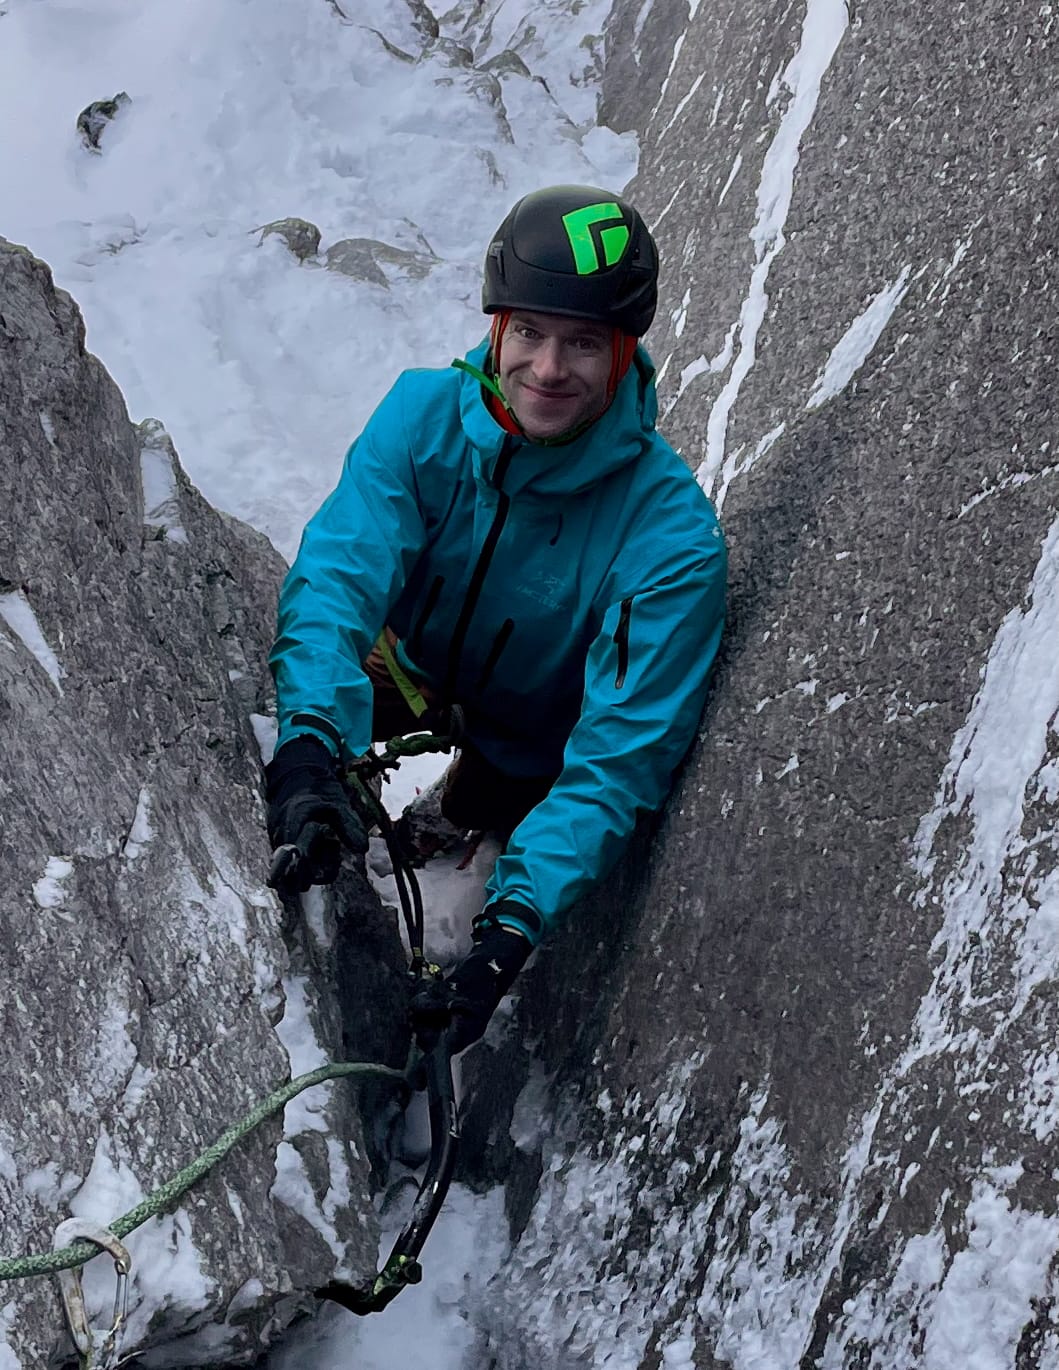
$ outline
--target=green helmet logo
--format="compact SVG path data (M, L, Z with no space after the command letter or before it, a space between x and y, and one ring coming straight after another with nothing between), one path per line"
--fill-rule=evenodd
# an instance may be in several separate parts
M562 216L562 222L571 246L578 275L587 275L614 265L620 261L630 241L630 233L619 205L612 200L583 207ZM598 248L591 226L607 222L612 226L600 228Z

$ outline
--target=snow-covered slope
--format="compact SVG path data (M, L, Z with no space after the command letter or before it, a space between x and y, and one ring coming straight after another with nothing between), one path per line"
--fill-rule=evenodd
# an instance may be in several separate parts
M487 239L516 197L543 183L570 180L623 185L635 170L635 141L594 127L595 56L608 4L456 3L437 29L426 6L405 0L285 3L281 0L84 0L5 0L0 7L0 179L3 185L0 232L44 257L85 313L89 344L119 383L134 418L161 415L192 478L212 502L263 529L290 558L303 525L334 481L345 448L402 366L447 364L481 337L480 265ZM406 261L369 263L370 282L327 268L328 250L349 239L370 239L410 254ZM82 108L120 92L130 96L92 153L83 146L74 124ZM302 262L262 227L292 215L320 229L320 253Z

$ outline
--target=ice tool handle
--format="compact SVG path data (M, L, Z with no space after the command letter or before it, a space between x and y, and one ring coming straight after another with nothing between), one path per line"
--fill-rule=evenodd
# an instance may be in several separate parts
M441 1209L454 1173L459 1144L459 1121L453 1076L449 1032L445 1030L431 1051L414 1063L409 1075L425 1072L431 1135L430 1157L410 1218L396 1240L388 1258L370 1285L360 1290L333 1283L318 1291L319 1297L336 1301L360 1316L381 1311L408 1285L420 1282L423 1273L418 1258Z

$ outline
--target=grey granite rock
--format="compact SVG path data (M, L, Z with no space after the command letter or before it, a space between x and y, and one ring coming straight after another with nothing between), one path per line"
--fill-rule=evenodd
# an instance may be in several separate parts
M426 4L424 0L406 0L412 23L423 39L429 42L439 37L439 27L438 20L430 6Z
M321 235L316 225L297 217L289 217L270 223L255 231L261 233L260 242L272 234L281 237L293 255L303 262L316 256L319 250Z
M1059 790L1059 466L1056 459L1056 298L1053 83L1059 33L1046 12L1000 4L858 6L755 3L697 7L683 37L687 8L656 6L636 37L644 7L618 3L606 107L643 137L640 175L629 191L653 224L667 271L650 345L661 370L662 426L720 504L733 559L730 624L703 730L656 834L571 921L526 987L521 1011L543 1060L524 1088L548 1095L557 1122L521 1148L508 1203L518 1241L483 1314L498 1367L904 1367L965 1363L1044 1368L1059 1360L1055 1109L1059 898L1055 839ZM500 1074L525 1074L525 1053L514 1047ZM502 1117L477 1130L502 1139Z
M416 280L424 278L429 272L436 259L424 252L397 247L374 239L362 238L338 240L328 248L325 257L327 268L357 280L388 288L391 280L407 279Z
M76 126L85 147L93 152L101 152L100 144L102 135L109 123L116 118L122 107L132 103L126 92L120 91L112 98L92 102L81 111L76 120Z
M56 1224L71 1212L109 1222L190 1160L290 1072L285 1043L311 1066L349 1050L369 1059L400 1054L397 1009L355 1031L344 1024L333 913L324 904L286 919L262 880L268 865L255 726L267 732L267 651L283 562L262 536L211 509L190 485L160 424L131 425L118 390L85 346L81 315L41 261L0 239L0 449L5 497L0 506L0 937L3 981L0 997L0 1250L5 1256L47 1248ZM135 1263L127 1350L140 1349L143 1365L246 1364L337 1270L358 1281L374 1268L376 1238L369 1204L367 1150L354 1089L338 1084L305 1107L264 1125L166 1217L152 1220L129 1240ZM5 1366L37 1367L70 1355L53 1282L39 1279L3 1287L0 1349ZM350 871L340 907L382 951L344 972L345 994L384 993L397 942L360 872ZM88 1284L96 1313L114 1296L105 1268Z

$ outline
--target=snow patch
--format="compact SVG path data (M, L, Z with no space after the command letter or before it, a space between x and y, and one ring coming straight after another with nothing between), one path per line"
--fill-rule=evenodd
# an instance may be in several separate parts
M25 594L20 590L0 593L0 617L30 652L44 671L60 696L64 693L61 682L65 672L55 653L46 640L36 616Z
M920 1085L912 1072L924 1058L946 1054L957 1090L972 1098L992 1086L982 1077L997 1040L1017 1026L1035 988L1059 975L1059 872L1038 869L1031 838L1023 835L1036 778L1048 763L1048 735L1059 710L1059 521L1046 536L1025 607L1008 613L993 642L968 719L954 738L933 809L920 823L914 846L914 866L923 884L921 906L941 905L942 924L930 952L938 963L913 1023L907 1046L866 1114L847 1162L843 1209L852 1214L857 1180L864 1174L880 1118L903 1120ZM993 1169L977 1181L964 1216L964 1241L946 1267L951 1221L943 1195L934 1232L909 1240L885 1289L871 1283L845 1305L843 1325L833 1332L821 1362L822 1370L839 1370L849 1341L867 1337L889 1366L924 1362L944 1370L971 1365L987 1370L1009 1367L1035 1291L1041 1291L1059 1244L1059 1217L1022 1211L1006 1194L1021 1176L1021 1164ZM1025 1061L1020 1124L1040 1139L1056 1127L1055 1062L1050 1052ZM940 842L945 823L957 817L971 827L951 856ZM990 1027L983 1029L975 1013L987 1001ZM973 1106L967 1115L972 1124L981 1115Z
M475 1194L458 1183L453 1185L423 1253L424 1280L403 1290L398 1305L380 1317L360 1318L331 1304L282 1349L270 1356L268 1370L299 1370L308 1365L317 1370L393 1370L397 1366L421 1364L431 1370L461 1370L489 1363L463 1310L479 1302L490 1279L501 1268L509 1250L503 1188L498 1187L483 1194ZM398 1229L392 1220L380 1239L380 1262L388 1255Z
M321 1236L334 1255L341 1269L347 1258L346 1244L340 1240L333 1224L324 1214L318 1202L303 1159L293 1144L283 1140L277 1147L275 1179L270 1190L270 1197L300 1216Z
M1059 1245L1059 1220L1019 1210L1004 1192L1020 1172L1017 1167L1005 1171L995 1170L976 1181L961 1224L964 1247L950 1257L942 1211L929 1232L909 1238L902 1247L886 1289L873 1280L844 1303L842 1326L832 1334L820 1364L822 1370L838 1370L849 1363L849 1348L867 1343L874 1349L873 1365L899 1366L924 1365L936 1370L1003 1370L1017 1363L1016 1351L1022 1330L1030 1319L1034 1300L1045 1294L1049 1267Z
M34 900L41 909L60 911L66 900L65 880L73 873L73 863L66 858L54 856L47 859L43 876L32 886Z
M689 386L698 376L708 372L719 373L726 369L732 358L737 325L732 324L720 350L711 360L701 355L682 369L677 394L669 402L666 408L667 415Z
M92 1098L81 1098L69 1104L71 1108L90 1116L98 1112L100 1105L109 1106L118 1092L124 1095L131 1081L137 1060L137 1044L132 1035L139 1018L131 1013L128 1001L112 988L98 1015L86 1032L85 1054L87 1058L85 1074Z
M274 1029L288 1055L292 1077L300 1076L328 1063L329 1058L318 1038L310 1016L309 982L306 976L297 975L283 978L285 1007L283 1016ZM284 1115L284 1137L291 1138L308 1131L324 1133L329 1129L325 1111L333 1084L329 1082L304 1091L286 1105Z
M653 8L654 0L642 0L641 6L636 18L634 25L633 36L633 43L634 47L639 43L643 30Z
M739 348L729 379L712 407L707 424L707 452L696 477L720 510L730 481L740 472L735 459L726 455L727 434L730 417L743 383L756 361L757 339L768 309L767 281L773 262L786 243L784 229L792 197L801 141L814 115L824 77L848 25L849 17L844 0L808 0L797 50L782 74L781 83L790 92L790 100L764 158L757 194L757 217L750 235L755 250L755 265L738 320Z
M564 1348L569 1364L594 1364L629 1370L640 1364L653 1323L649 1313L658 1290L685 1289L701 1271L701 1234L713 1220L717 1191L690 1205L686 1188L692 1168L708 1162L704 1153L690 1154L677 1145L675 1128L686 1105L689 1081L703 1066L703 1054L697 1052L673 1069L650 1107L635 1093L618 1106L606 1095L604 1140L596 1152L569 1151L563 1141L570 1119L560 1123L556 1134L544 1139L542 1175L534 1207L518 1247L520 1282L513 1293L519 1325L535 1329L535 1341L544 1349ZM638 1145L647 1135L666 1165L661 1177L647 1185L637 1166ZM653 1238L646 1248L629 1239L633 1223L648 1217Z
M203 1261L193 1241L191 1220L186 1210L179 1207L174 1214L152 1218L124 1239L133 1261L129 1287L129 1316L125 1338L128 1345L135 1345L147 1336L153 1320L164 1313L188 1320L205 1308L214 1283L203 1272ZM115 1158L110 1137L105 1129L98 1138L91 1170L69 1205L72 1214L106 1226L140 1202L146 1196L126 1162ZM90 1320L99 1325L112 1313L114 1298L113 1263L103 1255L90 1261L83 1269L83 1283Z
M974 833L965 864L979 880L998 880L1002 863L1021 829L1025 793L1032 778L1048 764L1047 735L1059 708L1059 521L1055 522L1042 545L1042 553L1029 592L1027 609L1013 609L1001 624L982 674L982 683L967 720L954 739L940 783L935 807L920 823L915 843L917 869L927 878L935 867L930 850L944 819L966 810L974 823Z
M686 36L686 31L682 31L675 41L668 70L661 87L659 96L652 113L652 118L661 107L667 93L669 85L674 73Z
M723 1210L711 1218L716 1244L695 1311L718 1358L741 1370L759 1366L798 1366L806 1346L816 1304L814 1279L804 1272L822 1236L807 1201L797 1194L789 1195L790 1163L777 1120L767 1116L768 1082L756 1089L741 1123ZM768 1270L789 1272L785 1277L769 1279Z
M659 137L663 137L673 126L677 121L698 90L705 76L706 72L700 72L687 93L682 97L662 131Z
M329 916L327 894L322 886L313 886L299 896L299 906L307 927L316 943L323 949L329 949L333 946L335 938L335 920Z
M742 165L742 153L738 153L734 161L727 179L718 197L718 207L722 204L728 192L735 180Z
M11 1349L7 1340L17 1313L17 1305L12 1301L0 1308L0 1370L23 1370L22 1364Z
M964 239L958 240L951 259L944 269L941 275L928 290L926 297L927 301L932 301L940 290L941 293L939 303L944 304L951 290L951 278L958 268L972 245L974 231L978 228L983 220L979 218Z
M685 291L680 305L671 316L675 336L679 338L683 333L687 320L688 309L691 301L691 289L689 286Z
M141 448L141 474L145 525L163 530L164 537L170 541L188 543L188 536L182 525L179 493L172 449L164 429L159 428L153 431Z
M860 368L873 349L895 310L907 292L911 268L906 265L897 278L874 296L868 305L852 323L832 350L822 372L817 378L805 406L807 410L818 408L841 391Z
M347 1259L346 1243L340 1240L335 1225L339 1210L349 1205L352 1189L345 1147L333 1137L327 1134L328 1188L322 1199L318 1200L303 1159L293 1141L305 1133L329 1134L328 1104L333 1081L303 1091L286 1105L284 1113L284 1139L277 1148L275 1180L269 1194L302 1217L321 1235L342 1267ZM289 1057L292 1078L327 1064L329 1058L318 1038L311 1019L310 988L307 976L296 975L284 979L285 1011L275 1030Z
M156 835L151 819L152 802L150 793L146 787L141 787L138 794L136 809L129 832L122 849L123 856L131 862L136 861Z
M0 1142L0 1178L8 1181L13 1184L18 1183L19 1175L17 1164L9 1144Z
M53 451L58 451L57 445L55 439L55 427L51 416L46 410L40 410L38 414L39 423L46 440Z
M486 885L500 853L500 845L493 837L485 836L471 853L467 848L433 857L417 872L426 914L425 939L430 957L444 968L449 968L470 949L471 920L485 907ZM387 851L381 839L372 837L367 865L370 880L385 905L397 912L400 905Z
M540 1062L534 1059L531 1063L527 1079L515 1103L509 1130L510 1137L518 1150L529 1153L539 1149L542 1145L544 1122L551 1114L551 1089L553 1076L544 1070Z
M1025 1211L1013 1206L992 1177L976 1183L965 1213L966 1247L956 1254L937 1295L924 1344L924 1361L935 1370L965 1370L969 1367L1004 1367L1016 1364L1016 1352L1023 1327L1029 1320L1034 1300L1044 1295L1048 1272L1059 1245L1059 1219Z
M1012 489L1017 489L1036 480L1047 479L1059 472L1059 465L1050 464L1034 471L1023 470L1012 472L998 480L989 484L961 505L958 517L962 518L985 500Z
M254 736L260 753L262 762L265 766L272 760L278 738L278 721L274 716L251 713L249 717Z

